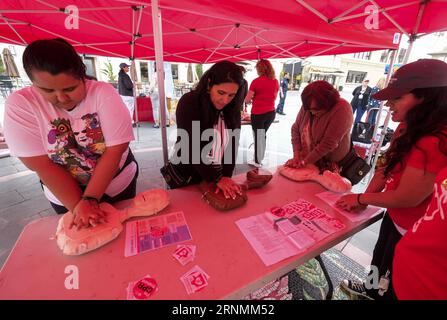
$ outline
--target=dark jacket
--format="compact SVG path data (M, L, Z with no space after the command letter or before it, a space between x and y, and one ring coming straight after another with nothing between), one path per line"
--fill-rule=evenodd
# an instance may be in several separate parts
M282 92L286 92L288 91L288 87L290 80L291 79L283 78L281 81L280 86L282 90Z
M361 105L365 110L369 100L369 99L371 92L371 87L367 86L362 98L360 99L361 103ZM354 108L356 106L359 100L359 96L361 92L362 88L362 86L359 86L355 88L352 94L354 96L351 102L351 104Z
M120 69L118 83L118 90L120 95L125 96L133 96L133 84L128 74Z
M176 113L177 129L184 129L188 134L189 158L187 163L181 162L184 164L182 171L190 173L198 181L204 180L211 182L218 180L221 176L231 177L233 173L236 161L239 138L239 130L237 131L237 135L231 137L224 152L222 164L210 164L204 163L201 154L205 146L209 149L209 144L213 141L212 137L205 141L200 141L202 133L207 129L214 128L212 123L219 116L220 112L212 112L217 116L211 122L204 118L203 108L214 108L210 100L208 95L201 100L196 92L192 91L182 96L177 105ZM182 148L186 143L182 144L180 136L178 136L175 151L176 156L182 159ZM232 127L229 125L224 117L227 129L234 129L240 129L240 114L238 107L235 116L239 117L239 121ZM200 132L194 131L195 136L193 136L193 121L200 121ZM194 150L193 139L196 146L199 146L200 152Z

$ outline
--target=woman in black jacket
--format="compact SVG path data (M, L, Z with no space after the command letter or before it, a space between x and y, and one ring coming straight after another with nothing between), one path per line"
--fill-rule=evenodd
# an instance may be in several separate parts
M118 91L124 103L128 109L133 123L134 108L135 106L133 90L134 90L134 86L131 79L127 73L130 66L125 63L122 63L119 65L120 69L118 76Z
M371 94L371 87L368 86L369 82L369 80L363 80L362 85L355 88L352 94L353 96L351 103L353 114L357 113L356 114L356 116L354 120L354 124L360 122L362 117L364 113L367 109L367 105Z
M204 73L195 89L181 97L176 110L177 130L177 139L174 156L177 157L177 161L183 164L183 172L193 176L193 180L197 182L204 180L217 183L218 190L223 192L226 198L235 198L236 194L240 193L240 186L231 179L235 165L240 134L241 118L240 111L244 98L244 79L240 68L232 62L222 61L217 63Z

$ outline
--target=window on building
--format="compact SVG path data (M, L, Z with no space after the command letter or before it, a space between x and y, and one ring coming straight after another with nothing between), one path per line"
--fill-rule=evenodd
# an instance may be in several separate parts
M384 50L382 53L380 60L380 62L386 63L388 60L389 52L388 50Z
M171 68L173 80L178 80L178 64L171 64Z
M149 82L148 64L148 62L139 61L141 62L139 64L140 66L141 82Z
M402 63L405 57L407 50L408 49L402 48L399 50L398 59L398 63Z
M370 60L371 58L371 52L357 52L359 53L354 53L354 58L359 59L366 60Z
M89 77L90 76L97 78L95 64L95 58L93 57L84 57L83 60L86 67L86 73Z
M346 78L346 83L362 83L362 81L366 78L367 72L355 71L348 71L347 80Z

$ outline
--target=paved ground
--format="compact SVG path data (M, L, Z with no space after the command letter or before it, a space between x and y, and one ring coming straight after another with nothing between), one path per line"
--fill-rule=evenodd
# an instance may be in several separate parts
M24 226L33 220L55 214L43 194L36 174L30 171L15 157L0 158L0 267L4 264L9 254ZM140 191L156 187L165 187L159 169L163 163L160 130L152 128L152 124L143 123L138 132L139 140L132 143L131 147L140 165L140 173L137 190ZM287 115L283 116L278 115L279 123L273 123L268 133L267 150L267 156L268 166L274 166L282 163L291 157L292 151L290 140L290 128L296 118L300 105L299 92L291 90L288 94L284 111ZM336 246L344 253L364 266L368 266L374 245L376 241L380 223L376 223L354 236L349 242L345 241ZM248 171L249 166L245 164L252 156L253 148L248 148L252 142L251 126L243 126L242 130L240 147L238 157L237 173ZM175 125L168 128L168 135L173 142L176 132ZM2 118L4 102L0 96L0 115ZM342 92L343 96L349 99L350 92ZM366 187L360 184L356 189L360 190Z

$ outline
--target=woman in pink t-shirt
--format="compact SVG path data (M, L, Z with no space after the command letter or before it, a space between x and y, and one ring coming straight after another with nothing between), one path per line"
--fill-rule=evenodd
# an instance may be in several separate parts
M399 272L398 268L392 269L395 247L402 237L425 212L431 198L436 175L447 163L447 63L433 59L422 59L399 68L387 87L374 95L375 99L388 101L393 121L400 122L387 153L384 167L377 170L364 194L347 194L338 200L337 204L344 209L352 211L361 211L368 205L374 205L388 209L383 219L378 238L372 257L370 279L377 280L367 284L346 280L341 285L350 292L377 299L390 299L395 298L392 285L392 272ZM425 270L429 275L431 270Z
M251 116L251 123L254 135L255 147L255 152L254 161L248 163L255 166L260 167L264 158L266 143L266 133L275 118L276 113L275 108L275 100L279 90L279 85L278 81L275 77L274 70L270 62L265 59L260 59L256 65L256 69L259 76L258 78L254 79L250 86L245 102L249 104L252 103Z

